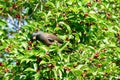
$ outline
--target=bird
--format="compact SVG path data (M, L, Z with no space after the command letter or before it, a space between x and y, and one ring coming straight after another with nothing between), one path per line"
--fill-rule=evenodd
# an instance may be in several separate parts
M46 45L49 46L53 44L54 44L55 40L56 41L60 44L64 43L62 42L64 41L56 36L57 35L47 33L41 31L33 33L32 33L30 41L31 39L32 42L36 40L40 41Z

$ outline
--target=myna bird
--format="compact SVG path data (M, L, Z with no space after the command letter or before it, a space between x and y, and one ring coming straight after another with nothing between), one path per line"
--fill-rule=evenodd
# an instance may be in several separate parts
M31 37L31 41L33 42L35 40L41 41L43 43L48 46L52 44L56 41L61 44L63 43L63 40L59 39L56 35L51 34L42 32L42 31L34 33L33 33Z

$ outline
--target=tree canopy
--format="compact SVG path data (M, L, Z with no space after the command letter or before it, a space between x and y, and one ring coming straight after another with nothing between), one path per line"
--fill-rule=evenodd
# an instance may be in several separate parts
M0 79L7 80L29 80L27 79L34 80L94 80L109 79L113 80L116 79L120 79L120 40L120 0L1 0L0 3ZM30 37L33 32L37 32L41 31L54 34L64 41L63 45L58 45L56 42L50 46L46 46L41 42L37 41L33 42L30 41Z

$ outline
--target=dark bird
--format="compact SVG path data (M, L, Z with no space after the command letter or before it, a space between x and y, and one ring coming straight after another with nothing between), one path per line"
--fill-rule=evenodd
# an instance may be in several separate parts
M33 33L31 37L31 40L32 42L36 40L40 41L46 45L48 46L52 44L56 41L61 44L63 43L63 40L59 39L56 35L51 34L42 32L42 31L34 33Z

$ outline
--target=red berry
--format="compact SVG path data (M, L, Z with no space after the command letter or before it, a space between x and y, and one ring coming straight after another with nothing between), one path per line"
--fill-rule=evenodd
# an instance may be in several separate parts
M8 45L8 48L11 48L11 45Z
M70 73L71 69L70 68L64 67L64 71L69 71Z
M33 49L29 46L28 45L27 50L30 50Z
M99 57L99 53L97 51L94 55L94 58L98 58Z
M107 77L109 74L107 72L103 75Z
M66 70L70 72L72 70L70 68L66 68L68 69Z
M106 13L107 19L111 18L111 14L109 12L107 14Z
M88 13L86 13L85 12L84 17L87 17L88 15Z
M100 60L103 60L107 58L104 56L100 58L102 59Z
M81 21L80 20L80 24L83 24L85 22Z
M28 16L22 16L23 20L24 19Z
M66 13L63 13L63 17L66 17Z
M107 50L108 49L104 49L101 51L105 53Z
M20 19L20 15L16 15L16 18L19 19Z
M37 72L41 71L40 70L40 67L38 65Z
M11 70L8 69L5 69L4 72L7 73Z
M32 44L32 41L29 41L28 44Z
M49 52L46 52L46 55L49 55Z
M47 6L43 6L47 9L50 7L46 5Z
M35 62L40 63L42 59L41 58L37 56L37 61Z
M76 30L72 30L72 33L76 33Z
M54 67L54 65L52 64L48 64L48 66L47 64L48 68L53 69Z
M0 8L1 11L3 8Z
M64 67L64 71L67 71L67 69L68 68Z
M17 60L16 63L16 65L19 65L20 64Z
M54 80L54 78L50 78L50 80Z
M92 58L88 58L89 62L90 61L94 60Z
M36 32L38 32L38 28L36 28Z
M98 48L96 47L98 46L94 46L94 49Z
M13 9L11 6L9 9L10 13Z
M84 51L81 49L80 48L79 53L82 53Z
M118 77L117 80L120 80L120 77Z
M107 31L109 29L107 28L103 28L103 30Z
M18 5L14 4L13 3L12 8L17 8L17 6Z
M103 2L100 0L95 0L93 1L97 2L101 4Z
M102 65L103 64L98 64L98 67L101 67Z
M10 48L5 48L5 51L9 53L10 52Z
M0 66L3 66L2 62L0 62Z
M66 41L69 41L69 39L70 38L66 37Z
M73 67L76 68L77 66L77 64L74 64Z
M86 4L86 6L91 7L92 4L90 2Z

